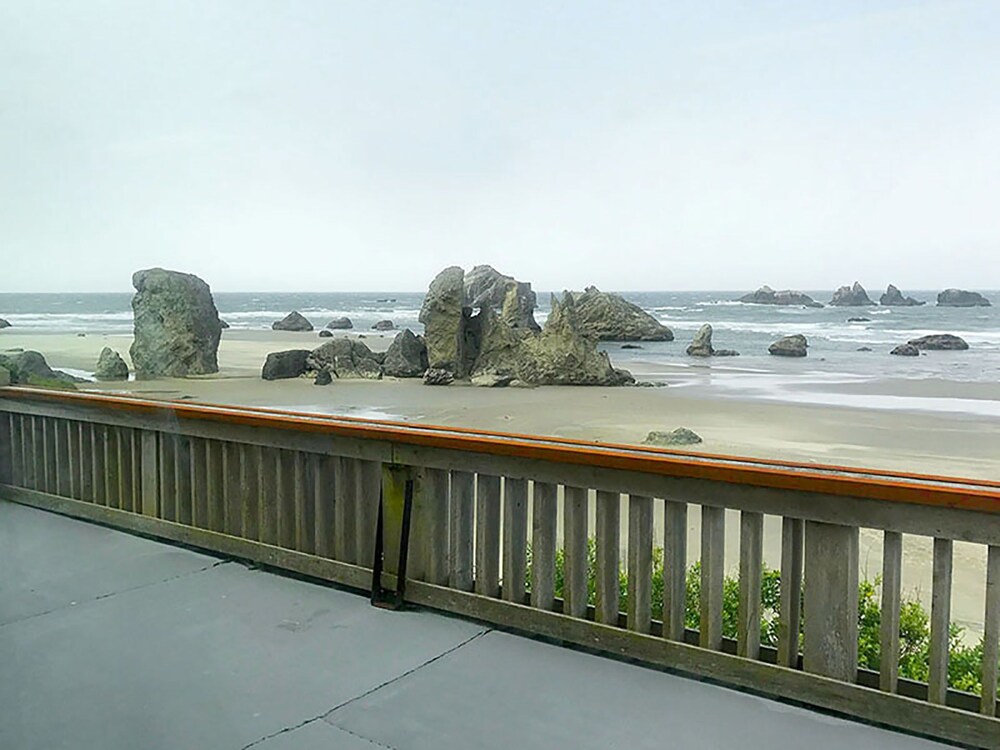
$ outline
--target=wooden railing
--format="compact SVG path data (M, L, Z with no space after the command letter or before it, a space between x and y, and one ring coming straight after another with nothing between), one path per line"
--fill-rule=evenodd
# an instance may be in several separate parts
M401 486L414 482L405 599L514 629L726 683L899 729L975 746L1000 747L997 688L1000 623L1000 483L794 464L369 420L15 388L0 389L0 497L248 559L357 588L370 589L381 499L384 586L394 587L400 532ZM988 554L981 698L948 689L949 624L954 540L984 545ZM923 685L897 677L903 535L934 539L929 678ZM861 527L884 534L881 610L881 671L858 670L858 552ZM781 594L777 646L761 646L759 628L765 515L781 518ZM722 636L727 510L739 512L739 629L735 642ZM693 508L701 516L699 630L685 628L688 518ZM663 545L662 610L652 611L653 548ZM620 612L619 575L627 574L627 608ZM591 538L596 539L596 560L588 561ZM593 575L597 596L589 597L588 576Z

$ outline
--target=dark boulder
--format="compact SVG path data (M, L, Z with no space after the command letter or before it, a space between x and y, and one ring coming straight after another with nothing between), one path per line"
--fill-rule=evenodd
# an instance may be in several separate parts
M75 383L86 381L50 367L42 354L36 351L28 350L26 351L11 351L0 353L0 366L8 371L10 384L75 389Z
M338 330L347 330L353 328L353 321L348 317L339 317L331 320L326 326L327 329Z
M913 346L921 350L969 350L968 342L957 336L949 334L936 334L924 336L916 339L909 340L908 344Z
M321 338L332 338L334 334L330 330L324 329L319 332L318 336Z
M687 428L679 427L670 432L656 431L649 432L642 444L645 445L666 447L667 446L688 445L699 444L703 442L702 438L698 434Z
M870 347L864 346L860 347L855 351L862 352L871 352L874 350Z
M307 359L311 353L309 350L287 350L268 354L262 369L261 377L265 380L271 380L295 378L305 374L308 368Z
M854 282L853 286L842 286L835 292L829 304L832 306L849 307L868 306L874 306L875 304L869 297L866 291L859 282Z
M395 325L393 321L387 319L385 320L381 320L372 325L372 330L383 331L388 331L395 330Z
M100 381L124 381L128 380L129 374L129 369L127 364L117 352L109 347L104 347L100 353L97 363L95 374L96 379Z
M916 357L920 355L919 349L913 345L908 343L906 344L902 344L894 348L890 353L891 355L911 357Z
M314 330L312 323L297 311L292 311L286 317L279 321L272 322L272 329L280 331L309 332Z
M410 378L421 377L428 368L428 361L427 350L422 338L414 335L410 329L405 329L396 336L385 355L384 362L384 370L386 375L402 378Z
M771 344L768 350L771 355L787 357L807 357L808 342L805 336L796 333L795 335L787 336Z
M223 330L229 329L230 325L224 320L220 319L219 324L220 322L220 328Z
M991 306L991 302L980 293L951 288L945 290L937 295L937 306L962 307L986 307Z
M713 355L714 351L712 344L713 329L710 324L704 324L695 335L691 343L687 348L686 352L689 356L704 357L709 357Z
M449 385L454 382L454 376L449 370L433 368L427 370L424 376L424 384L435 386Z
M3 329L11 327L11 324L6 320L2 318L0 318L0 329Z
M217 352L222 328L209 286L197 276L158 268L137 271L131 279L136 291L132 301L134 316L134 338L130 351L137 379L211 374L218 372Z
M887 288L886 292L880 297L880 305L885 306L903 306L907 307L914 306L923 306L925 302L919 301L912 297L905 297L898 288L891 284Z
M334 338L312 351L307 359L307 367L312 370L328 370L339 379L359 378L364 379L381 379L383 373L382 366L373 352L362 342L345 338Z
M314 380L314 385L321 386L329 385L333 382L333 378L330 372L324 369L318 372Z
M765 285L755 291L740 298L737 301L749 304L776 305L781 306L802 306L812 308L823 308L822 304L817 302L807 295L799 291L791 290L776 291Z
M851 317L847 319L847 322L851 323L872 322L872 319L865 317Z

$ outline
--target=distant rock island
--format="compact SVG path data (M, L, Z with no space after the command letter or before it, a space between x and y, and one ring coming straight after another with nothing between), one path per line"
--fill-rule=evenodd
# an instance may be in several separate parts
M830 302L830 306L847 307L874 306L876 305L869 297L865 289L857 280L853 285L838 288Z
M912 297L905 297L899 289L893 285L889 284L885 293L882 293L879 304L882 306L893 306L902 307L921 306L927 304L923 301L919 301Z
M789 290L776 291L765 284L754 292L741 297L737 301L749 304L792 306L801 306L813 308L823 308L822 304L817 302L807 295L799 291Z
M673 332L640 307L615 294L602 292L595 286L588 286L583 293L571 293L576 308L577 322L583 332L602 341L674 341Z
M991 302L980 293L951 288L945 290L938 294L937 301L937 306L958 307L987 307L991 306Z

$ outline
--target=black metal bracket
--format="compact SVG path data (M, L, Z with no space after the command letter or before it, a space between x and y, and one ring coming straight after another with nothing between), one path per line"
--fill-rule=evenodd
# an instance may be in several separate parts
M396 589L392 592L382 587L382 574L384 567L384 490L381 489L378 509L371 595L371 604L376 607L387 609L398 610L403 606L405 593L407 559L408 555L410 521L413 501L414 483L413 479L407 479L405 483L403 511L400 534L399 552Z

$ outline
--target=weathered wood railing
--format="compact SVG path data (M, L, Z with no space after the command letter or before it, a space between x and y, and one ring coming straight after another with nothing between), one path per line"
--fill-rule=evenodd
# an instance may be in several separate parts
M359 588L370 587L380 493L392 496L401 481L415 480L406 599L541 636L555 638L913 732L976 746L1000 747L997 688L1000 623L1000 483L786 464L424 426L280 412L9 388L0 390L0 497L241 557ZM956 540L987 546L988 551L982 699L947 689L953 545ZM897 678L903 534L934 538L929 681L924 686ZM858 528L884 532L880 673L858 670ZM761 647L759 626L764 515L781 517L781 594L777 649ZM735 644L722 637L727 510L739 511L739 630ZM685 630L688 512L700 505L700 630ZM654 518L663 530L663 611L652 611ZM394 584L391 552L399 546L392 508L386 508L386 585ZM596 598L588 599L588 546L596 538ZM619 612L619 574L627 569L627 611Z

